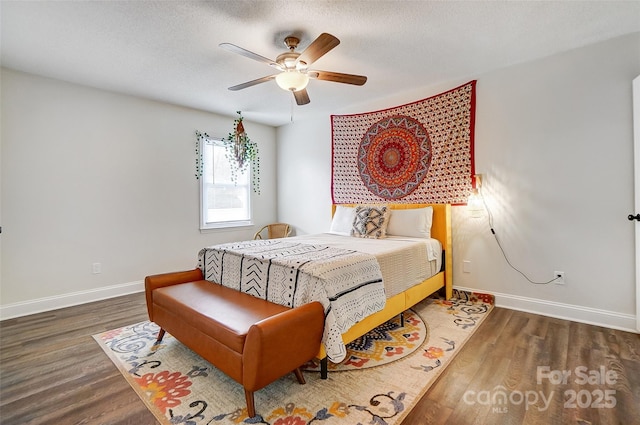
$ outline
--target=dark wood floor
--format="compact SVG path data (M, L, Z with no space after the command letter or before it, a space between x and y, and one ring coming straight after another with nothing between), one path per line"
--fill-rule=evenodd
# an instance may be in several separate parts
M429 391L405 419L401 425L448 424L640 424L640 335L504 309L496 308L471 338ZM147 319L143 293L0 322L0 421L3 425L24 424L157 424L155 419L92 338L93 334ZM538 383L538 368L547 367L552 378L564 371L572 372L564 384L555 384L545 377ZM597 380L600 369L609 374L607 384L581 383L583 374ZM500 394L506 394L506 403L500 404ZM539 400L534 404L534 392Z

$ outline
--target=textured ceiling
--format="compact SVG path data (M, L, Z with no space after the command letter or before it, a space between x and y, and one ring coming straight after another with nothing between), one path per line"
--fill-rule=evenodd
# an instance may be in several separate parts
M640 30L640 1L551 1L462 1L209 1L1 1L1 66L17 70L232 116L240 109L247 119L276 126L289 123L292 112L296 120L312 114L329 114L373 100L460 78L473 78L483 72L542 57ZM293 96L281 89L272 81L235 92L226 89L230 86L275 73L268 65L229 52L217 46L223 42L229 42L272 59L284 51L283 38L293 32L303 34L301 49L323 32L331 33L341 40L341 44L317 61L312 68L369 76L367 83L361 87L316 80L309 82L310 105L298 106L292 103Z

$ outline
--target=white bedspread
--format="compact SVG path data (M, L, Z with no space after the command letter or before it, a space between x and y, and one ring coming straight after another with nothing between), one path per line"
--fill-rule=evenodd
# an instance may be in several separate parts
M430 239L392 236L381 239L360 238L324 233L319 234L296 236L289 239L305 243L324 245L338 248L354 250L373 255L378 261L382 274L387 298L394 296L438 273L442 263L442 245L438 239Z

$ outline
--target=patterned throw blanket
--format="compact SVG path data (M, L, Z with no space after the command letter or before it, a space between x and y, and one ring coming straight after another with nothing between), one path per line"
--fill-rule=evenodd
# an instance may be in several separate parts
M324 306L326 316L323 341L329 360L339 362L345 358L346 351L341 335L363 318L384 308L386 300L382 276L377 260L372 255L350 250L288 241L280 239L270 239L229 243L208 247L201 250L198 257L198 265L206 279L281 305L295 307L317 300Z

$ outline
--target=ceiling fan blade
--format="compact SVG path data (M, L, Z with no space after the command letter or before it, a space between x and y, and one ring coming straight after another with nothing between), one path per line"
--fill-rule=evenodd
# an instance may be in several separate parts
M304 62L308 65L310 65L325 54L335 47L340 43L339 39L332 35L327 33L323 33L311 43L302 53L298 58L298 62Z
M304 89L297 91L293 91L293 94L295 98L297 105L304 105L310 103L310 99L308 93L306 89Z
M356 85L361 86L365 84L367 80L366 76L333 72L327 71L314 70L308 72L308 76L315 79L335 82Z
M268 64L268 65L281 70L281 66L273 60L252 52L233 44L229 43L222 43L218 46L231 52L236 53L251 59Z
M261 78L250 81L237 85L227 88L232 91L236 91L249 87L262 83L275 79L276 75L269 75L271 76L266 76Z

